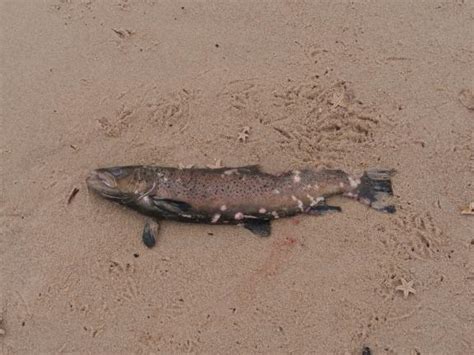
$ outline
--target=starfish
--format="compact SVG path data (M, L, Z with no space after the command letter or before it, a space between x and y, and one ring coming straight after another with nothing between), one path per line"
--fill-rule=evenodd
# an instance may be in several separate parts
M401 283L402 284L396 287L396 291L400 291L403 292L405 300L409 295L411 293L416 294L416 290L413 287L413 280L408 282L403 278L400 279Z
M242 143L246 142L249 136L250 128L251 127L246 126L240 131L242 132L239 132L237 140Z
M467 215L474 215L474 202L471 202L468 207L467 207L461 211L462 214Z
M238 141L243 143L247 141L249 135L246 133L242 132L238 134L238 138L237 139Z

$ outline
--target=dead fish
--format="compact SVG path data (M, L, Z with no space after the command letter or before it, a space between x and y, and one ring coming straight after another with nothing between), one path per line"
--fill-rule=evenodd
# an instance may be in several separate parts
M102 197L114 201L158 220L171 220L196 223L241 225L257 235L265 237L271 234L271 220L293 216L298 214L319 215L329 212L341 212L340 207L327 205L325 200L331 196L340 195L354 199L380 212L395 213L395 207L384 200L393 194L391 179L394 170L369 170L360 175L351 175L341 170L315 169L294 170L275 175L264 172L256 165L215 169L203 168L181 168L153 166L130 166L103 168L92 171L87 179L88 187Z

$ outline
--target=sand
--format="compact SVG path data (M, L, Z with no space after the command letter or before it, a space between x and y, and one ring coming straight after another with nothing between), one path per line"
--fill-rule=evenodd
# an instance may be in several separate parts
M0 353L46 353L312 353L359 354L366 345L376 354L466 354L474 351L474 217L460 213L474 198L473 88L474 68L473 29L474 10L472 1L283 1L181 2L112 0L1 1L1 122ZM147 249L140 240L144 217L89 194L84 179L92 168L129 164L200 165L216 164L217 159L227 166L259 164L269 173L301 167L328 166L358 172L371 167L396 168L394 180L396 215L381 214L347 198L330 201L343 208L343 213L317 217L303 216L274 222L271 238L257 238L243 228L163 223L154 249ZM416 291L403 296L402 279ZM74 188L80 191L67 203Z

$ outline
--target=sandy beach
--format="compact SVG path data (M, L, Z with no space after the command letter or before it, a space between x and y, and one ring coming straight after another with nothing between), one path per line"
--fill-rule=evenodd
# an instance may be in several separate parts
M460 213L474 198L474 3L468 0L424 1L237 1L82 0L18 1L0 0L1 37L0 170L0 354L69 353L227 353L360 354L365 346L374 354L474 354L474 216ZM344 212L319 217L303 216L275 221L270 238L258 238L243 228L163 222L154 249L142 245L143 216L88 193L84 179L93 168L137 164L206 166L219 163L229 167L256 164L271 173L308 167L340 168L353 173L376 167L397 169L393 180L396 214L382 214L350 199L336 198L330 201ZM79 190L67 203L73 189Z

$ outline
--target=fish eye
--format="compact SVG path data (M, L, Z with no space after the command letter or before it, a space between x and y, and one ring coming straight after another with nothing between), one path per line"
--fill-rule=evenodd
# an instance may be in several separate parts
M111 174L115 177L120 177L123 173L124 172L122 168L112 168L109 170Z

